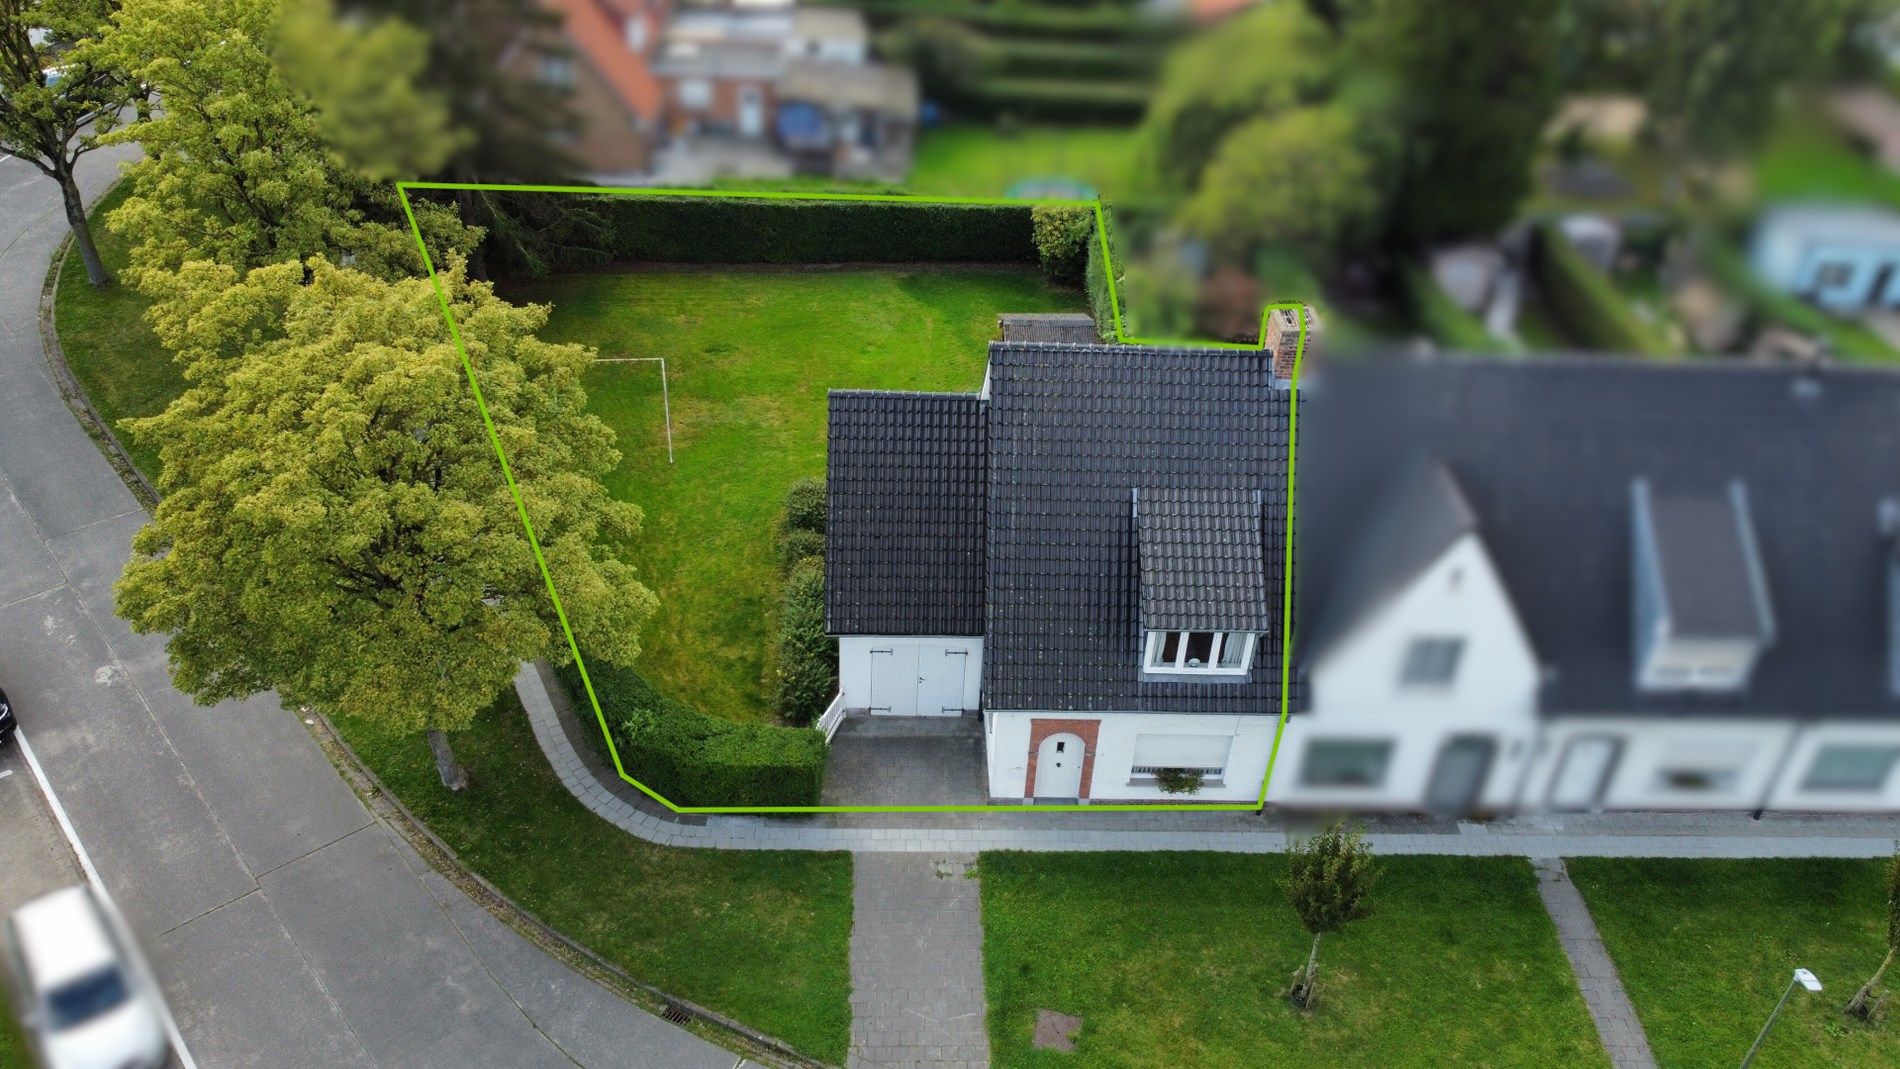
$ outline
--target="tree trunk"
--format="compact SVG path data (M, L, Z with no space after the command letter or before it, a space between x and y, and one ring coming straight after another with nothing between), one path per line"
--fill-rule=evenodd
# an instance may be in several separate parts
M1844 1013L1865 1019L1869 1014L1868 1001L1895 956L1896 948L1890 948L1874 975L1856 993L1844 1009Z
M429 744L433 754L439 776L444 787L454 793L464 790L470 785L467 771L456 758L446 734L439 730L431 730L427 734Z
M1292 1002L1304 1009L1312 1007L1314 999L1314 991L1316 983L1317 957L1321 939L1321 934L1314 934L1308 958L1291 993Z
M113 277L104 265L95 245L86 215L83 200L70 167L59 167L56 176L61 188L66 215L85 267L89 282L96 287L112 285Z

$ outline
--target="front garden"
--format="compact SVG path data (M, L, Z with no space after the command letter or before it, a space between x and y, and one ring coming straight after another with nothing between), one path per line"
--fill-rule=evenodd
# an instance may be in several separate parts
M1779 1067L1883 1066L1900 1064L1900 1029L1892 1021L1870 1026L1843 1015L1841 1008L1874 971L1886 951L1885 860L1688 860L1579 858L1566 862L1574 883L1584 895L1659 1062L1664 1067L1738 1064L1798 967L1812 969L1826 987L1818 996L1797 991L1764 1043L1757 1064Z
M1285 856L1169 853L1038 854L1003 852L981 856L985 972L993 1064L999 1068L1187 1066L1240 1069L1268 1066L1608 1066L1537 890L1532 868L1520 859L1408 857L1381 859L1372 915L1324 939L1314 1011L1303 1017L1284 997L1293 974L1305 961L1310 940L1287 903ZM1034 1049L1031 1036L1041 1008L1082 1018L1074 1053Z

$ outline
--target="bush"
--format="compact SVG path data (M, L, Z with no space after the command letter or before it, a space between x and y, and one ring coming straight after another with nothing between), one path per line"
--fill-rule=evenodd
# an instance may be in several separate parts
M659 694L632 670L595 662L588 672L624 767L632 777L678 806L808 806L820 803L827 748L822 734L808 729L736 723L712 717ZM577 707L586 708L586 693L572 664L559 669L559 677Z
M823 535L826 527L826 484L824 478L809 476L795 480L788 491L780 527L784 531L808 531Z
M892 201L805 201L624 195L549 194L550 202L534 202L533 221L511 229L560 235L528 259L541 271L591 267L618 262L711 263L846 263L1036 262L1029 207L1020 205L971 205ZM530 209L514 201L496 201L495 207L528 218Z
M1079 284L1083 281L1089 250L1089 243L1094 231L1092 209L1080 206L1038 206L1032 209L1032 232L1043 274L1050 280L1066 284Z
M781 603L775 675L773 685L776 709L788 723L809 726L821 715L836 690L838 670L837 644L825 631L824 572L822 560L806 559L793 566L785 585Z
M1105 208L1103 215L1103 234L1088 242L1085 272L1085 289L1098 334L1106 341L1115 341L1116 310L1116 295L1111 292L1108 267L1103 258L1103 246L1106 241L1112 258L1119 262L1112 216Z
M1174 768L1160 768L1155 774L1158 787L1168 795L1197 794L1203 786L1203 772L1198 769Z
M822 560L825 553L825 535L821 532L799 529L781 531L779 542L780 574L787 575L801 562L810 559Z
M1588 348L1616 352L1669 355L1673 348L1646 323L1638 317L1608 276L1582 257L1553 223L1540 224L1533 245L1533 272L1545 298L1566 328Z

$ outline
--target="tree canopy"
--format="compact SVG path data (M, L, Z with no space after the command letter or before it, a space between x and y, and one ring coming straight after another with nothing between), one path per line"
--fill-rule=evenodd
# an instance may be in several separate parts
M160 504L117 588L117 610L138 631L166 633L175 683L205 704L274 687L286 701L378 719L400 729L454 730L495 698L527 658L566 658L558 621L428 279L383 280L315 257L250 269L199 262L177 277L174 305L187 310L156 325L173 351L194 355L191 388L162 415L129 422L133 433L156 443L163 461ZM656 599L611 552L640 525L639 508L608 499L598 477L618 461L611 430L585 411L580 376L594 355L588 348L537 341L548 310L508 305L452 261L441 277L521 495L579 641L609 663L630 664Z
M1320 261L1332 250L1366 237L1383 204L1372 158L1362 143L1355 114L1342 107L1306 107L1266 115L1243 124L1223 140L1194 194L1182 210L1179 220L1235 260L1264 244L1288 244L1311 250Z

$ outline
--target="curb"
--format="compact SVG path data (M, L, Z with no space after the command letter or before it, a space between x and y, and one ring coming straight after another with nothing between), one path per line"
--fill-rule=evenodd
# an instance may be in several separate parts
M369 807L407 841L429 865L502 922L578 972L644 1010L775 1069L836 1069L829 1064L807 1057L783 1041L718 1012L667 992L635 977L616 964L550 926L462 862L456 852L392 793L359 757L325 714L306 712L312 734Z
M156 488L135 465L120 438L92 405L71 369L57 335L56 310L58 286L73 240L69 233L57 251L42 287L38 317L43 356L59 393L81 427L94 442L133 495L148 513L157 507L160 497ZM111 193L109 188L99 199Z

